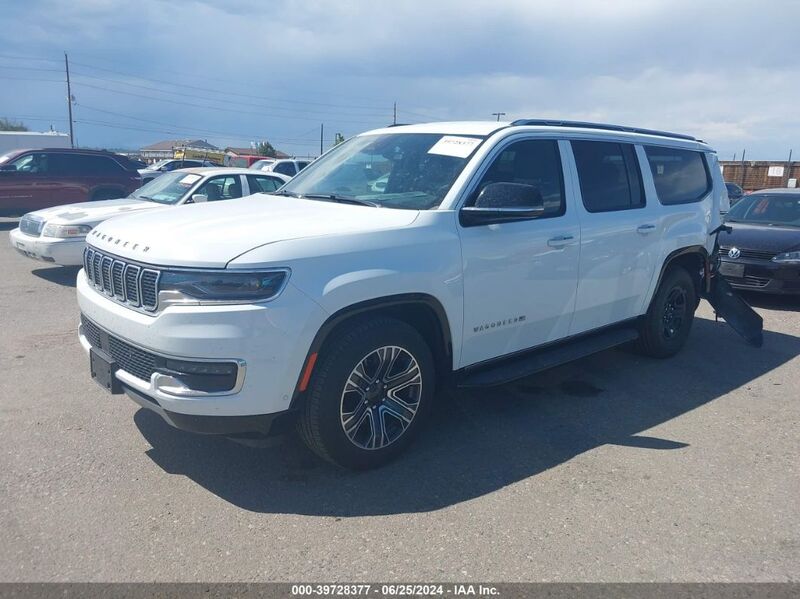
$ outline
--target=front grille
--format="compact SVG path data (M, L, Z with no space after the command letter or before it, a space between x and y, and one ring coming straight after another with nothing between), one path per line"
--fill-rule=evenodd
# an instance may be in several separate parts
M158 283L161 272L155 269L141 267L100 251L87 245L84 255L84 267L88 280L99 291L118 302L137 309L141 308L147 311L156 311L158 304Z
M765 287L771 280L767 278L756 277L750 276L746 276L742 278L727 279L737 286L747 287L760 288Z
M20 221L19 226L21 232L26 235L39 237L45 224L44 220L34 217L25 215Z
M92 347L103 350L110 355L121 369L142 380L149 382L152 374L157 371L158 364L162 359L158 356L129 344L107 333L90 320L82 317L82 332Z
M770 261L776 254L776 252L762 250L738 248L741 251L740 258L761 260ZM719 251L721 257L726 258L728 257L728 252L734 246L720 246Z

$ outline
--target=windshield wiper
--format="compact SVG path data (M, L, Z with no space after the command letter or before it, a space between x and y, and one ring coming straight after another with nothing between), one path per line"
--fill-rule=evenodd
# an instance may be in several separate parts
M380 207L379 204L368 200L364 200L345 196L339 196L335 194L304 194L299 197L313 199L324 199L339 203L359 205L374 207Z
M296 193L283 190L284 191L277 191L272 194L272 195L276 195L283 196L299 198L301 195Z

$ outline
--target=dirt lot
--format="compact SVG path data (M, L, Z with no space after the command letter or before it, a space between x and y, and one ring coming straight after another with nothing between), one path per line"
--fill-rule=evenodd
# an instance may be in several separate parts
M752 299L765 319L765 348L749 348L703 304L686 350L670 361L654 361L622 351L609 351L490 392L441 397L429 427L405 457L381 470L356 474L330 469L294 441L260 450L176 431L126 398L107 395L89 379L87 360L76 339L75 270L46 267L15 254L6 240L13 221L0 219L0 531L0 581L455 580L534 581L787 581L800 579L800 401L800 300Z

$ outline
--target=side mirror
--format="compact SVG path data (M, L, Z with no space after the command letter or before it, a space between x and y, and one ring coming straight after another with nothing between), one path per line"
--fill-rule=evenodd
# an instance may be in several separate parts
M461 209L459 217L462 225L466 227L533 219L541 216L544 212L544 204L540 191L536 187L524 184L506 182L490 183L482 189L475 202L474 206L467 206Z
M208 201L208 196L205 194L193 194L191 197L192 202L195 203L204 203Z

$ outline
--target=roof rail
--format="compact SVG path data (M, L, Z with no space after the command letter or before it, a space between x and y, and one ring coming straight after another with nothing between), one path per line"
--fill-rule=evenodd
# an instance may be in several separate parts
M509 126L545 126L596 129L652 135L700 142L703 141L688 135L655 130L617 125L577 121L554 120L540 119L520 119L512 122Z

